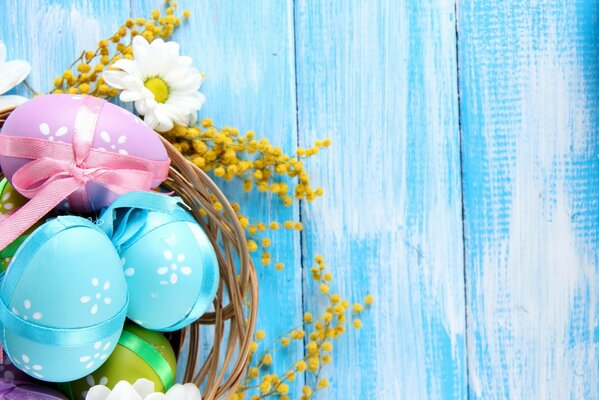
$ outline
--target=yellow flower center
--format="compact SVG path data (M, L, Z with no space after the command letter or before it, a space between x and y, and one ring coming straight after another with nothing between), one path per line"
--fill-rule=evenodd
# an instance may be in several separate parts
M153 77L148 79L144 82L144 86L150 90L154 94L155 100L159 103L164 103L168 99L169 93L169 88L165 81L158 77Z

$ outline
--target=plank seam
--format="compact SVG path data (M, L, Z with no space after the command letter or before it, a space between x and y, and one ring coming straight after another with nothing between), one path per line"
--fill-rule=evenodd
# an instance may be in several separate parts
M293 45L293 51L290 53L293 54L294 75L295 101L296 143L296 147L300 147L300 123L298 90L299 90L298 80L297 31L296 0L291 0L292 9L293 39L291 42ZM305 295L305 259L304 254L305 236L305 231L302 230L299 234L300 260L301 280L301 310L302 329L304 325L304 316L306 312ZM298 209L298 219L300 223L304 223L303 213L302 211L305 204L303 200L299 200ZM303 348L305 349L307 345L307 336L304 336L303 341ZM306 371L303 374L304 383L307 382L308 375Z
M468 288L467 265L465 225L464 179L464 160L463 162L464 144L462 126L462 104L461 100L459 46L458 6L458 0L454 0L455 30L455 48L456 70L456 81L457 101L458 123L460 169L459 173L460 177L460 185L461 213L463 256L464 305L465 352L466 372L466 399L470 400L470 391L469 387L470 375L468 320Z

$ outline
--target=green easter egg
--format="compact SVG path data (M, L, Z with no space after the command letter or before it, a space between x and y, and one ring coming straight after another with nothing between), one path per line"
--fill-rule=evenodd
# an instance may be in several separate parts
M117 347L101 367L88 376L69 383L61 384L59 388L73 400L84 400L88 390L95 385L102 384L111 389L120 381L124 380L133 383L139 379L144 378L154 382L156 392L165 392L173 385L176 374L176 356L169 342L162 333L145 329L128 322L125 326Z
M6 178L3 178L0 182L0 215L6 214L15 210L27 203L28 199L23 196L16 191L10 184Z
M28 200L28 199L18 193L10 184L6 178L3 178L0 182L0 216L11 212L23 206ZM20 237L4 249L0 250L0 268L2 272L7 268L9 263L19 246L20 246L27 236L26 234Z

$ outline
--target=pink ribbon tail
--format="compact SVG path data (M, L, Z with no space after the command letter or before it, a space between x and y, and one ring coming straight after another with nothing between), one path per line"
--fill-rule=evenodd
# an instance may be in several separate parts
M46 186L33 198L22 207L10 214L4 215L0 220L0 249L5 248L24 232L40 220L66 197L72 193L80 187L80 183L74 178L55 180Z

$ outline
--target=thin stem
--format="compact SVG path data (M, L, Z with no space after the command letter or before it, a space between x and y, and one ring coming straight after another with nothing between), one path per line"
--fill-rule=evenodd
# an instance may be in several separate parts
M23 83L34 96L38 96L40 93L33 88L32 87L26 79Z

